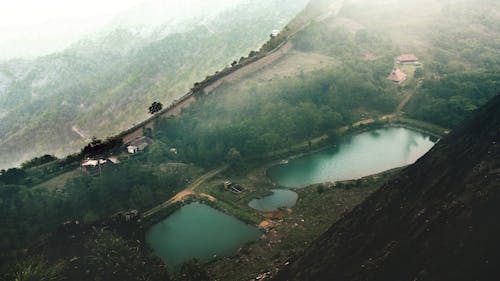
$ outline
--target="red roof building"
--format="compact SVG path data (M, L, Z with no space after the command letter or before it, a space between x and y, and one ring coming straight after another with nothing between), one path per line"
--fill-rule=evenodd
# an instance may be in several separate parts
M396 83L400 83L406 80L407 76L406 74L399 69L396 69L391 72L391 74L385 79L392 81Z
M398 64L399 63L413 63L418 61L418 59L415 55L411 54L403 54L396 58Z

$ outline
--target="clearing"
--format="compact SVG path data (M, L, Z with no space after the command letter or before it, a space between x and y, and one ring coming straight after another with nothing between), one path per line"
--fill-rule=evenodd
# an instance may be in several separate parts
M77 169L67 172L52 178L49 180L34 186L33 189L44 189L44 188L51 191L63 188L66 183L68 180L84 174L81 170L77 168Z

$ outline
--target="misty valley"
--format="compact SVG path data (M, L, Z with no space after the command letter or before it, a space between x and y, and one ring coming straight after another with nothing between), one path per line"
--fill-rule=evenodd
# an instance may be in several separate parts
M500 4L495 0L289 0L193 0L177 1L146 0L72 1L47 0L42 3L31 1L7 3L0 13L0 281L118 280L179 281L429 280L498 280L500 276L499 225L495 216L500 209Z

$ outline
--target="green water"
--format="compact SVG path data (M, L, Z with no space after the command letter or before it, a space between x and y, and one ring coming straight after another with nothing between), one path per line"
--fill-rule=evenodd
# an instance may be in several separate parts
M254 199L250 201L248 205L252 208L265 212L271 212L276 210L282 207L290 207L294 206L298 198L298 194L292 191L288 190L272 190L273 194L260 199Z
M183 263L191 259L196 258L201 261L208 261L217 256L223 256L235 254L239 247L247 242L259 240L261 233L257 228L246 224L230 216L203 204L194 203L183 207L161 222L152 227L145 237L147 241L157 255L169 265L174 267Z
M274 166L268 170L269 177L276 183L282 186L292 188L300 188L312 184L325 182L355 179L413 163L431 149L434 144L430 137L418 132L403 128L385 128L362 133L352 137L339 144L337 148L329 149L300 158L292 160L287 164Z

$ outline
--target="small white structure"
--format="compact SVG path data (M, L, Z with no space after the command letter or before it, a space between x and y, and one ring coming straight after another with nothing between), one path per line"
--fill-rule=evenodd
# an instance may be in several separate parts
M98 160L88 160L82 163L81 164L82 167L94 167L98 165Z
M128 153L133 154L143 150L150 145L153 141L149 138L145 136L143 136L138 138L137 138L132 141L129 143L128 144L127 149Z
M170 148L170 150L169 151L174 154L178 154L178 152L176 148Z
M279 35L280 31L281 30L274 29L276 30L272 30L270 35L271 37L275 37Z
M118 164L121 163L118 159L117 157L109 157L108 160L114 164Z
M89 159L80 164L83 167L95 167L99 165L102 165L107 163L107 160L103 159L93 160L95 159Z
M129 145L127 148L128 153L133 154L137 153L139 150L139 148L137 146Z

